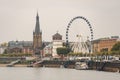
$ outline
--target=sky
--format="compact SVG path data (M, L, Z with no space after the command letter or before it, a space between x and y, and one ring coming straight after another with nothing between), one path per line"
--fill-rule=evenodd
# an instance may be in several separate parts
M36 16L37 12L38 12L40 20L40 28L42 32L42 40L45 41L52 41L52 36L57 32L58 32L63 36L63 40L65 40L66 30L67 26L71 19L77 16L84 16L89 21L92 26L94 35L94 39L96 39L104 37L116 36L120 36L120 0L0 0L0 43L5 42L18 40L21 41L32 41L33 39L33 32L35 28L36 18ZM82 33L82 35L86 34L86 35L90 34L88 25L86 24L84 20L75 20L70 29L69 34L69 38L73 36L71 34L77 34L75 33L78 29L78 32Z

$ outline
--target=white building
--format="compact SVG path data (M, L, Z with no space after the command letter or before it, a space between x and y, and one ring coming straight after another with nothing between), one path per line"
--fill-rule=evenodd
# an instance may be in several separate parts
M44 49L44 56L47 55L52 55L52 44L51 43L47 45Z
M52 44L53 44L52 55L53 57L58 56L57 54L57 50L56 49L60 47L64 47L63 46L62 34L61 36L58 32L52 36L52 41L53 39Z
M4 47L0 46L0 54L3 54L6 48L7 47Z

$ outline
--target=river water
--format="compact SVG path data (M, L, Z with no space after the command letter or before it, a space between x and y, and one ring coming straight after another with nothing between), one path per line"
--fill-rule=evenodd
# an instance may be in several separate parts
M57 68L35 68L19 67L0 67L0 80L120 80L120 73L106 72L101 71L87 70L77 70L73 69Z

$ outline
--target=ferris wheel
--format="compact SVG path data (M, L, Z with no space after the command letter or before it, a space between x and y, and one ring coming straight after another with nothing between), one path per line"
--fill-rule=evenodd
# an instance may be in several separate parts
M92 53L93 50L92 49L93 35L93 31L92 27L90 23L85 17L82 16L78 16L72 19L71 20L67 26L66 33L66 47L70 48L73 52L78 53L80 52L85 53ZM76 36L76 40L75 38L73 42L69 42L69 38L72 36L68 33L70 33L71 27L75 27L70 25L74 24L72 23L74 22L79 19L80 19L81 19L85 22L86 22L89 29L90 35L89 33L90 37L89 35L90 39L91 40L88 40L88 36L87 35L87 40L84 40L83 36L84 38L84 36L80 34L75 34Z

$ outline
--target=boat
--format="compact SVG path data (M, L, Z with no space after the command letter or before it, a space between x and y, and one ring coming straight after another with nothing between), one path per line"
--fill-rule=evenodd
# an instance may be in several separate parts
M75 65L75 69L78 70L87 70L88 68L88 66L86 62L76 62Z

